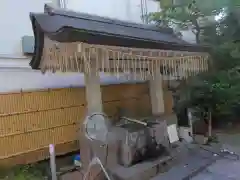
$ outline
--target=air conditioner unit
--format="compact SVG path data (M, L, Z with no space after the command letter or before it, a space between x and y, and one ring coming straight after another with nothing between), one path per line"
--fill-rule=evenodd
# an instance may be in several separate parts
M25 55L30 55L34 53L34 42L35 44L34 39L34 37L32 36L23 36L22 39L22 53Z

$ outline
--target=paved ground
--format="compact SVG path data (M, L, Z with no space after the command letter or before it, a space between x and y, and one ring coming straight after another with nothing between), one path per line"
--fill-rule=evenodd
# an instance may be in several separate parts
M67 174L62 176L61 179L62 180L83 180L83 175L79 172L71 172L73 173L69 173Z
M240 180L240 161L235 161L227 159L221 159L223 160L219 160L215 163L208 167L203 171L193 178L191 179L194 180ZM240 134L235 134L229 135L223 134L219 134L218 136L220 141L222 144L223 148L224 148L236 153L236 154L240 155Z
M194 180L239 180L240 178L240 161L233 161L226 159L222 160L218 160L217 162L210 166L205 170L200 173L196 176L191 179Z
M170 180L168 179L175 180L240 180L240 161L235 158L236 157L223 158L216 156L212 153L202 149L196 149L193 151L188 149L182 156L182 162L176 165L166 173L162 174L157 177L150 179L153 180ZM235 152L240 155L240 134L228 135L220 134L219 137L223 148L227 149L231 151ZM81 180L81 174L76 172L74 173L68 174L63 177L62 180ZM216 152L220 149L220 145L215 147L215 149L209 149L212 151Z

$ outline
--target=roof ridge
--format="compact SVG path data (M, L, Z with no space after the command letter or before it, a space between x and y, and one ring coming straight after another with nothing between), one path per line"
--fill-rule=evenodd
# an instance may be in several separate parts
M78 12L68 9L56 8L48 4L45 4L44 9L45 13L47 13L51 15L56 15L72 17L76 18L89 20L101 22L118 25L134 28L143 29L151 31L159 32L169 34L174 35L174 32L172 28L158 27L153 25L141 24L134 22L122 20L115 18L114 18L92 14L84 12ZM72 13L70 16L69 13Z

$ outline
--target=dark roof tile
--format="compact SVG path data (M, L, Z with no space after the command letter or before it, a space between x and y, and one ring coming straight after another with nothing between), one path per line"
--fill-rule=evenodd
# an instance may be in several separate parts
M30 13L30 16L33 28L35 39L35 52L32 60L30 64L33 68L37 68L42 55L42 51L44 43L44 35L48 36L51 39L60 42L75 42L79 41L91 44L95 44L119 46L132 47L139 48L160 49L190 51L194 52L197 51L206 51L208 48L196 45L190 44L176 37L171 28L160 28L150 25L138 24L130 22L87 14L85 13L80 13L67 10L59 9L54 8L45 4L44 13Z

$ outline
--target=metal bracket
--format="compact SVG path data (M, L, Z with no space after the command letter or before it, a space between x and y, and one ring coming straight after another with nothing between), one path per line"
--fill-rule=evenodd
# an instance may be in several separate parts
M107 171L103 165L101 161L98 157L94 157L91 161L89 165L88 166L87 172L84 174L84 176L83 180L87 180L88 174L90 173L91 169L92 166L97 164L100 165L101 169L103 170L104 174L107 179L108 180L112 180L114 179L110 178L110 176Z

